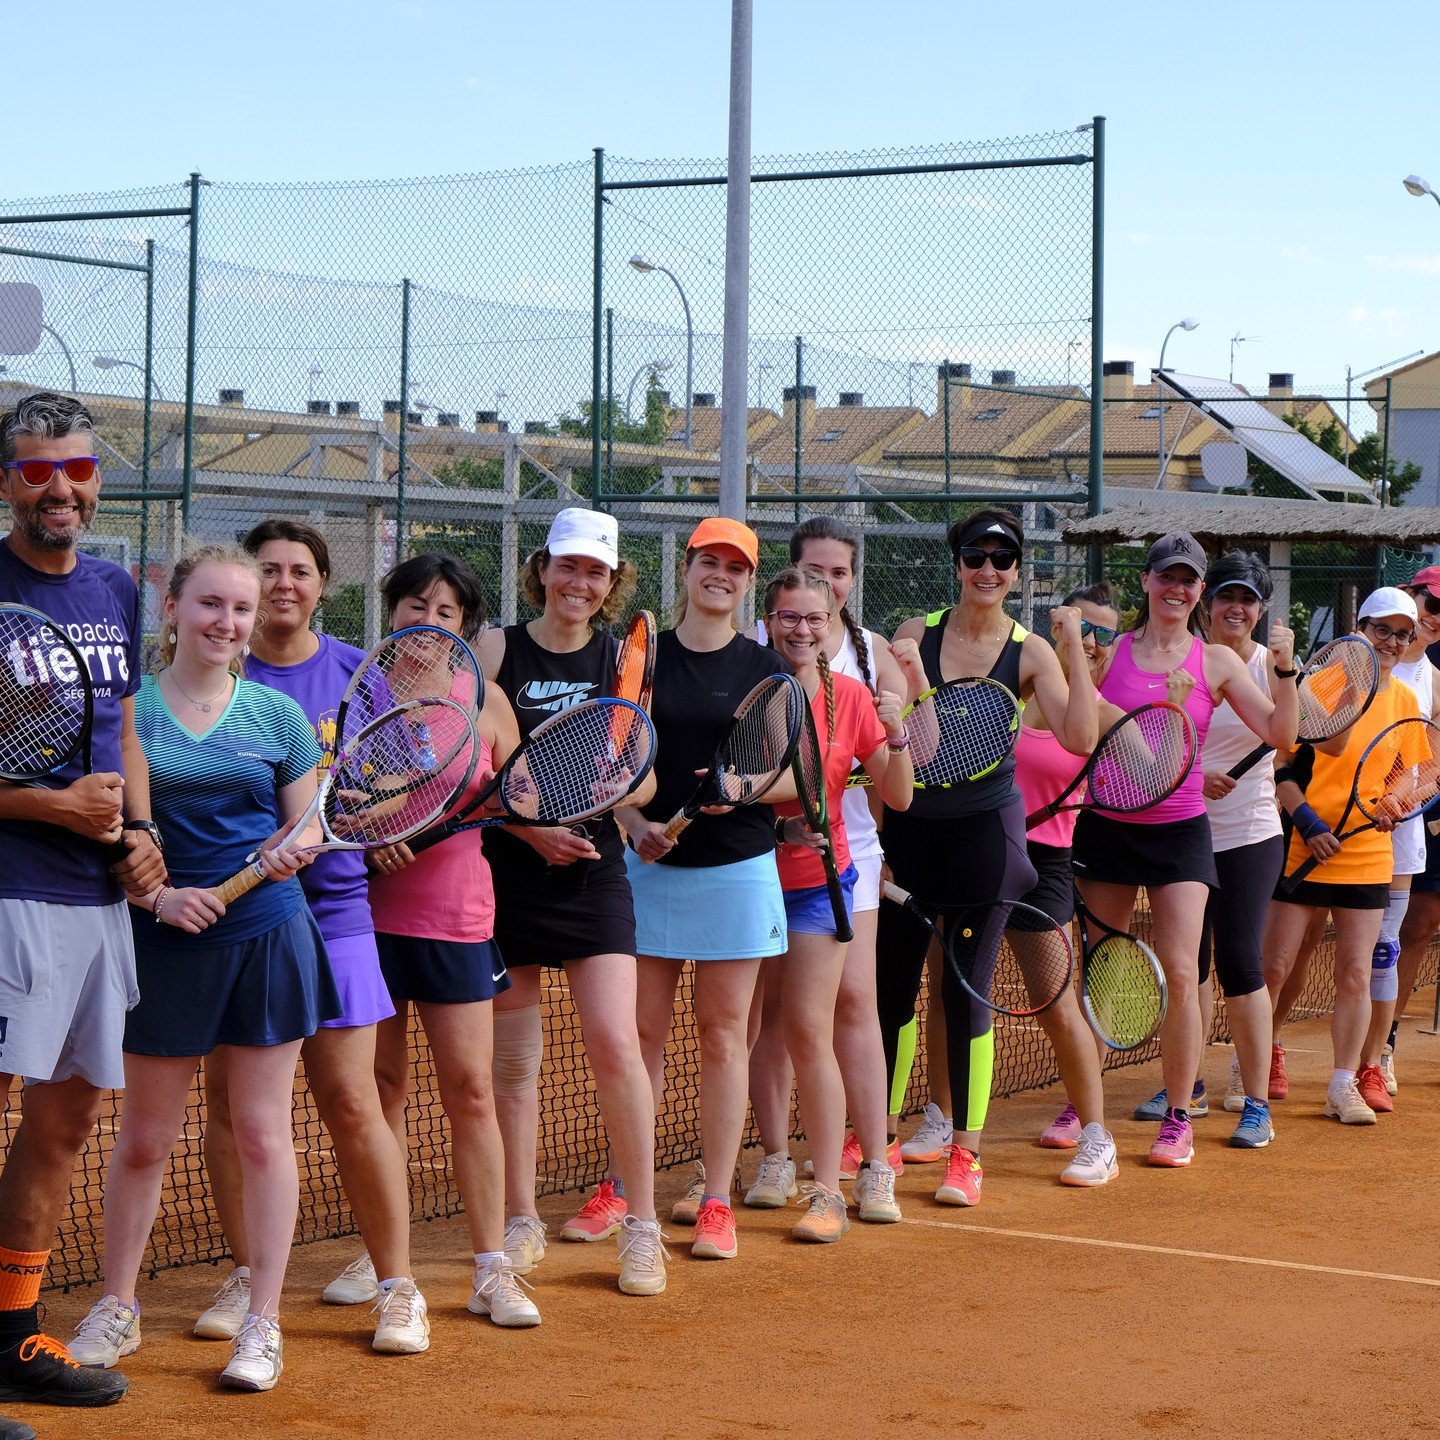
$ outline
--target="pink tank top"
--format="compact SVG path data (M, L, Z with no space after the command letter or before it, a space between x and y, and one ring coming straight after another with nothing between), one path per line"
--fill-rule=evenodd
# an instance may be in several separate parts
M1032 729L1022 724L1015 748L1016 778L1027 816L1038 811L1064 791L1085 761L1065 750L1053 732ZM1027 840L1047 846L1069 848L1072 844L1077 812L1064 810L1027 832ZM1083 798L1083 790L1067 798L1072 802Z
M1177 791L1152 809L1112 818L1135 823L1154 824L1193 818L1206 813L1203 795L1203 772L1198 760L1199 748L1203 748L1215 705L1204 676L1204 641L1194 636L1189 652L1180 665L1196 679L1184 707L1194 723L1197 734L1197 761ZM1100 688L1102 696L1126 712L1142 705L1163 702L1166 698L1166 675L1142 670L1132 660L1132 634L1120 636L1115 656Z

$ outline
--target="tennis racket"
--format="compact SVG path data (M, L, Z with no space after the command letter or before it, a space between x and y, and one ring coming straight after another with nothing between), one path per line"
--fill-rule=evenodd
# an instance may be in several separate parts
M639 706L618 698L602 698L580 703L546 719L513 751L497 773L457 813L416 839L406 841L413 855L419 854L455 834L492 825L567 826L604 813L622 802L643 781L653 764L656 747L654 725ZM469 818L494 797L499 799L502 814L474 819Z
M1020 726L1020 707L1014 695L1001 683L984 677L956 679L924 692L906 709L904 720L909 733L916 788L947 788L964 782L978 780L995 771L1014 749ZM871 783L867 773L852 774L846 784L861 785Z
M741 702L717 748L711 766L689 800L668 822L663 834L675 840L708 805L740 806L752 804L762 799L791 764L809 705L802 687L792 674L773 674L758 684Z
M883 883L882 894L920 919L939 941L955 977L972 997L997 1014L1019 1017L1040 1015L1056 1002L1070 982L1073 971L1073 952L1067 932L1042 911L1023 902L996 902L943 910L943 929L909 892L892 882Z
M313 850L367 850L401 841L422 831L450 809L468 783L479 757L478 737L468 708L450 699L410 700L359 728L353 735L340 734L334 753L311 802L278 848L290 850L296 837L318 818L325 840ZM245 867L212 890L226 906L268 878L257 855Z
M1299 718L1296 743L1315 743L1333 738L1354 724L1367 711L1377 692L1380 675L1379 662L1372 645L1361 635L1346 635L1329 642L1313 654L1298 677ZM1273 751L1273 747L1262 744L1246 755L1227 772L1229 778L1237 780Z
M619 644L611 690L611 695L631 702L649 713L652 698L657 645L657 628L654 615L647 610L641 610L634 615L626 634Z
M1364 750L1357 765L1346 806L1333 830L1337 841L1341 843L1355 835L1376 827L1383 819L1397 825L1423 811L1440 792L1440 726L1419 717L1396 721L1379 732ZM1294 890L1321 862L1312 855L1280 883L1287 892ZM1362 819L1347 829L1347 822L1357 810Z
M1086 909L1077 889L1074 901L1081 944L1081 1004L1094 1033L1112 1050L1131 1051L1147 1043L1159 1031L1168 1007L1168 989L1162 966L1152 949L1132 933L1112 929Z
M826 794L822 757L812 709L808 703L804 708L792 766L803 817L808 828L823 836L826 843L820 854L835 927L836 939L846 944L855 937L847 912L833 849L833 839L828 816L828 798Z
M1061 794L1025 819L1028 831L1065 810L1095 809L1117 814L1133 813L1154 807L1174 792L1189 774L1195 762L1198 742L1195 728L1187 712L1170 702L1160 702L1133 709L1108 729L1084 766ZM1071 803L1064 803L1083 786L1085 795Z
M94 717L93 681L84 656L60 624L39 610L20 604L0 603L0 780L34 787L78 757L85 776L93 773L92 736ZM123 840L104 847L109 865L125 859L129 851Z
M336 713L335 733L337 737L412 701L436 698L454 701L478 716L484 702L484 677L468 644L454 633L437 626L424 624L404 627L389 634L365 654L351 678Z

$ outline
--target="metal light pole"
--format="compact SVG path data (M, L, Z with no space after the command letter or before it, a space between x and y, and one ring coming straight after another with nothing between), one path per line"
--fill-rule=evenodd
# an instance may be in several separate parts
M324 369L316 364L308 369L308 386L307 401L314 402L315 381L326 374Z
M672 271L637 254L630 259L629 264L640 273L658 272L667 276L675 286L680 297L684 312L686 327L686 378L684 440L685 449L691 448L693 411L693 362L694 336L691 312L685 292L679 280Z
M628 384L625 411L627 423L633 423L632 406L634 389L640 378L647 373L668 371L672 366L672 362L667 359L656 359L645 363L639 367Z
M93 359L93 364L96 369L106 370L117 367L134 368L142 374L146 374L145 367L137 362L120 358L101 355L96 355ZM165 398L159 384L153 376L149 376L149 382L157 398L163 401Z
M760 362L756 368L756 394L755 403L757 408L763 408L763 381L764 373L775 368L772 362Z
M1161 490L1165 488L1167 461L1165 446L1163 386L1158 376L1164 369L1164 357L1169 338L1178 329L1183 329L1188 332L1197 328L1199 321L1191 317L1186 317L1169 328L1162 343L1156 381L1157 397L1159 408L1159 470L1156 488Z
M72 394L78 393L77 375L73 357L66 343L56 330L47 324L42 324L40 328L44 333L48 333L55 341L64 354L69 368L70 380L70 390Z
M1070 388L1072 381L1072 364L1074 351L1085 346L1085 339L1081 337L1067 342L1067 372L1066 387Z

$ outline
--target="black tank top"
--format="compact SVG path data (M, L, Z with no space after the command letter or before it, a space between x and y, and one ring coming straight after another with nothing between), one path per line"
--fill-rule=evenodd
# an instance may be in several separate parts
M607 694L613 679L616 651L615 639L598 630L580 651L554 653L537 644L523 623L503 628L507 647L494 681L511 701L522 741L543 721L580 702ZM580 824L602 857L600 861L579 862L569 866L549 866L532 847L498 827L485 830L484 852L496 876L497 887L539 884L550 890L582 889L596 865L623 864L623 845L613 815L607 814Z
M980 779L941 789L917 786L908 815L926 818L940 818L974 814L997 810L1019 799L1015 779L1015 761L1013 752L995 770ZM1018 698L1020 693L1020 662L1023 643L1029 633L1017 622L1012 621L1011 633L987 676L1004 685ZM953 610L949 609L926 615L926 626L919 643L920 656L927 676L936 685L942 684L941 647L946 625Z

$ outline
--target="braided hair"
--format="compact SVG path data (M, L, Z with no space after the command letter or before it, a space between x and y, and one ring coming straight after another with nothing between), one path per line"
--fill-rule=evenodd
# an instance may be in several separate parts
M858 529L832 515L817 515L805 520L793 530L789 544L790 559L794 565L802 565L806 543L811 540L830 540L849 546L852 572L859 570L863 537ZM873 692L877 687L871 667L868 639L864 630L851 613L847 604L840 608L839 615L853 644L864 683Z
M827 611L833 613L835 608L834 591L826 579L803 570L794 564L781 570L767 585L764 595L763 607L766 614L770 613L779 595L785 591L793 589L808 591L821 598ZM816 664L825 691L826 711L826 735L823 740L827 748L832 743L835 730L835 691L829 663L823 643L816 646Z

